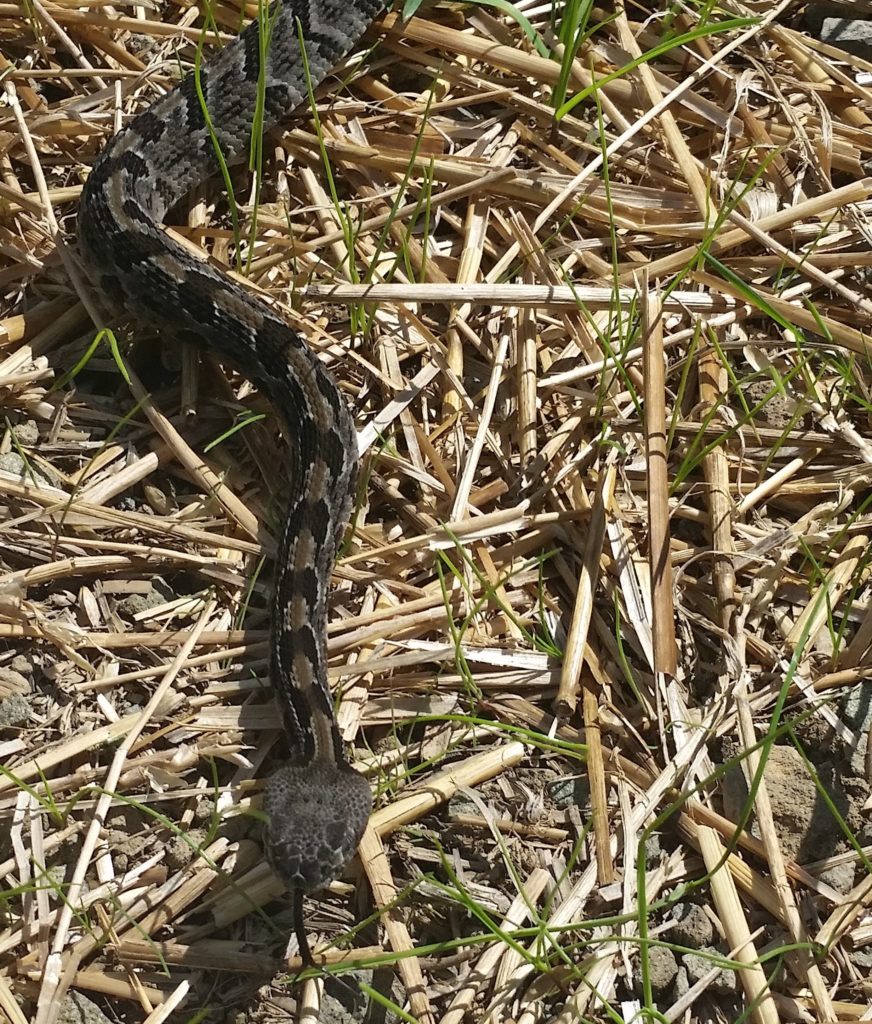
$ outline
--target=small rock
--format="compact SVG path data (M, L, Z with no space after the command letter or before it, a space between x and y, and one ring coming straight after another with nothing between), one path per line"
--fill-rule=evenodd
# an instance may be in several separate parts
M30 676L33 672L33 665L30 659L23 655L19 654L14 657L10 663L10 668L14 671L19 673L24 676Z
M692 953L684 954L682 961L687 971L688 981L692 987L705 976L716 966L713 957L723 958L723 954L713 946L706 949L701 949L699 953ZM735 970L721 969L715 977L708 990L713 993L722 994L735 993L738 989L738 981Z
M668 932L670 940L680 945L696 950L711 946L714 939L714 930L712 922L701 906L690 902L676 904L673 911L674 917L674 923Z
M42 876L43 883L59 892L64 890L67 880L67 865L60 863L47 865ZM87 888L87 881L83 885L83 889Z
M580 777L565 777L548 783L547 790L553 802L557 808L566 809L572 806L583 807L587 806L589 802L589 788L586 778Z
M844 18L824 18L820 34L821 41L868 60L872 58L872 24L869 20Z
M867 971L872 970L872 946L868 946L854 950L850 954L850 960L862 971Z
M775 745L770 748L764 770L764 777L770 799L775 829L785 856L800 863L823 859L832 854L838 841L838 829L827 806L820 798L813 778L801 755L794 747ZM729 769L723 778L724 813L733 821L739 821L749 800L748 787L742 767L736 766ZM817 768L818 777L842 815L846 815L850 802L839 778L832 765L820 764ZM759 830L752 817L751 832L759 837Z
M194 808L194 820L200 823L211 824L217 812L214 798L211 795L207 797L198 798Z
M662 845L659 833L651 833L645 841L645 847L646 861L648 865L655 863L659 860L662 852Z
M30 719L30 706L28 701L23 695L15 693L0 700L0 729L8 728L25 724Z
M850 759L850 771L861 778L866 776L866 768L865 764L868 745L869 728L872 723L872 681L868 680L851 687L840 702L840 718L855 733L856 741L847 752Z
M849 829L862 847L872 845L872 816L869 812L872 807L872 787L865 777L845 775L843 781L844 786L850 801L849 812L845 819Z
M655 993L663 993L669 988L676 977L678 970L678 963L672 951L665 947L654 946L649 949L649 975L652 988Z
M144 850L151 841L149 837L141 834L133 835L113 830L108 834L108 839L112 853L113 862L117 871L124 873L139 860Z
M0 454L0 470L19 476L23 475L26 465L25 461L15 450Z
M155 46L155 41L153 37L145 33L131 32L127 39L127 45L131 52L135 53L139 56L145 55L153 50Z
M29 694L33 688L30 680L19 672L12 668L0 667L0 696L5 697L14 694Z
M341 1024L356 1024L366 1018L368 999L357 985L348 983L346 979L327 979L324 995L321 1020ZM365 969L355 973L354 977L368 986L373 983L373 971Z
M205 830L192 829L185 836L177 835L172 838L166 848L166 855L165 860L168 867L173 870L178 870L184 867L198 857L198 848L204 843L206 836Z
M801 419L797 402L790 395L776 390L773 380L767 377L766 379L756 380L747 385L744 389L745 398L749 405L753 409L760 405L757 413L768 426L778 429L783 429L798 417Z
M459 816L472 816L481 817L481 812L479 807L473 801L463 794L457 794L449 800L448 809L448 817L451 818Z
M120 614L130 617L159 606L166 602L167 598L153 586L145 593L132 593L118 600L115 608Z
M58 482L57 478L53 479L43 470L39 469L31 462L26 462L15 450L0 455L0 470L13 474L39 486L55 486Z
M39 437L39 429L35 420L30 419L15 426L14 431L16 440L22 447L31 447L37 444Z
M817 873L820 880L843 895L847 895L854 886L855 868L854 862L836 864Z
M68 991L61 1004L57 1019L59 1024L112 1024L111 1020L97 1004L77 991Z

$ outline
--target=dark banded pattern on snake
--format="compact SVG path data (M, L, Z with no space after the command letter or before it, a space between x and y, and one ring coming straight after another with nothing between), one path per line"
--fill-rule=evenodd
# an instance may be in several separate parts
M357 472L357 442L351 415L334 381L300 336L268 307L257 301L231 279L190 254L160 230L165 214L197 184L220 169L192 75L115 135L98 158L84 187L79 210L79 241L86 272L110 302L175 342L189 342L228 361L259 387L279 412L290 447L290 498L279 545L272 607L271 678L282 704L291 753L290 763L270 777L266 788L267 851L271 864L295 894L295 924L304 958L310 961L302 920L302 892L322 887L334 878L354 853L372 806L369 785L345 761L326 678L326 598L338 542L348 523ZM296 25L303 31L310 81L316 86L361 36L382 5L382 0L287 0L270 8L270 31L262 82L265 129L281 121L306 100L308 89ZM210 121L228 163L248 154L261 74L260 26L257 20L199 72Z

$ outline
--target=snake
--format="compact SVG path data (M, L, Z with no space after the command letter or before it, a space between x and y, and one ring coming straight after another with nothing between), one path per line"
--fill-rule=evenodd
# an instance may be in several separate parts
M190 344L230 365L256 385L277 412L288 444L289 492L278 541L271 607L269 675L281 705L290 758L267 779L264 795L266 859L293 895L294 925L304 965L312 966L303 913L303 894L325 887L345 868L358 847L372 808L371 786L346 760L327 681L326 631L328 590L339 544L349 523L358 475L358 446L352 413L335 381L309 345L277 312L215 266L192 254L162 229L166 214L197 185L249 154L256 124L265 132L307 102L313 90L358 41L383 6L382 0L277 0L217 54L131 120L99 153L83 186L78 211L78 246L86 276L107 305L136 324L146 325L172 344Z

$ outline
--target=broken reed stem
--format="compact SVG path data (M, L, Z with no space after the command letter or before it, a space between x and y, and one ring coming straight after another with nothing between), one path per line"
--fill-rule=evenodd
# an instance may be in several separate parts
M613 496L616 476L615 461L611 453L607 458L593 505L592 512L580 569L573 613L567 637L559 688L555 703L559 715L569 717L575 710L593 607L593 599L597 584L606 526L607 510Z
M669 496L666 421L665 356L663 348L662 309L658 296L648 290L646 280L643 295L644 360L646 465L648 480L649 561L652 593L654 667L657 672L673 678L677 668L677 651L675 639L669 518Z
M587 747L587 765L590 788L591 812L597 867L597 880L600 885L608 885L616 879L615 866L611 851L611 835L605 771L603 761L598 702L592 678L585 672L582 684L584 728L585 743Z
M870 544L870 534L860 533L848 538L835 564L819 587L813 591L803 611L795 622L788 635L787 640L795 648L803 638L813 639L824 624L834 613L852 582L859 565L865 562Z
M462 283L440 284L309 284L305 290L306 297L313 300L340 303L370 303L378 305L392 303L415 304L447 304L494 305L544 309L555 308L606 310L635 303L640 295L637 289L581 285L507 284L468 284ZM708 292L673 290L663 300L664 310L673 313L689 312L710 315L735 310L741 305L733 296L721 296L716 288Z
M752 1019L758 1024L779 1024L780 1018L769 988L769 983L761 966L757 963L758 955L751 936L751 932L730 872L725 868L724 859L726 852L716 832L707 826L700 826L698 832L700 849L710 880L713 899L728 945L736 950L734 959L745 966L738 971L739 980L745 992Z
M732 631L733 619L736 613L735 578L732 556L734 544L733 537L731 484L727 457L719 446L704 455L703 470L707 485L707 505L712 551L712 572L721 626L728 632ZM700 398L706 413L717 413L727 384L727 373L715 348L708 348L699 358L699 384Z
M421 789L405 793L392 803L374 812L370 820L370 827L379 837L384 837L399 828L419 819L442 803L448 801L463 787L473 787L502 772L507 768L520 763L526 755L524 744L515 741L504 745L499 745L475 755L452 767L429 778Z
M414 950L414 944L404 920L402 908L397 905L398 892L392 876L382 840L371 822L362 837L359 849L359 857L364 867L373 895L375 903L380 912L380 921L386 932L389 946L398 956L396 968L403 981L412 1011L416 1019L424 1024L435 1024L435 1017L428 996L428 990L418 958L408 954Z
M754 804L759 829L766 852L773 884L781 902L783 919L787 924L792 942L807 945L810 941L786 873L784 859L776 828L765 773L759 779ZM810 987L821 1020L833 1020L836 1016L823 977L808 948L795 950L790 956L794 970ZM747 677L743 676L737 687L736 699L740 736L746 752L749 777L756 779L762 754L756 749L757 737L747 693Z

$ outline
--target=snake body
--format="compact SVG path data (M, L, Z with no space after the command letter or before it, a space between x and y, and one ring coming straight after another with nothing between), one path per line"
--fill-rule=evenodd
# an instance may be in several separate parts
M270 673L281 700L291 754L290 763L272 775L266 786L267 855L275 871L295 894L295 923L304 959L310 959L302 922L302 892L322 887L338 874L356 850L371 808L370 787L345 759L326 678L326 598L338 541L349 520L357 472L357 444L351 414L336 384L302 338L276 314L223 273L188 253L160 228L166 213L194 187L220 169L209 126L228 164L248 153L260 94L265 129L281 121L307 100L309 83L316 86L357 41L382 6L382 0L287 0L271 6L268 18L255 21L199 71L200 87L209 116L205 116L193 74L149 107L111 140L97 159L83 189L79 212L79 242L86 273L109 302L176 342L188 342L229 362L259 387L279 412L290 448L290 497L279 544L272 608ZM306 62L301 59L300 30L305 44Z

